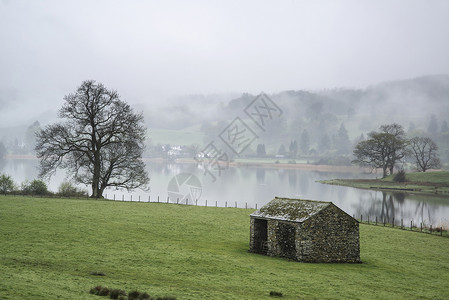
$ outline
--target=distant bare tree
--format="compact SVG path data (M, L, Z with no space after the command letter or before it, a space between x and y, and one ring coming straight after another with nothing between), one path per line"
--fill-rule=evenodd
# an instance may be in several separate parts
M396 163L407 156L408 152L407 147L408 141L405 137L405 133L401 125L397 124L391 124L389 125L382 125L380 128L381 132L370 132L368 135L368 139L360 142L356 145L353 153L356 158L353 162L363 166L368 166L374 168L382 168L383 172L383 177L387 177L387 170L393 175L393 170Z
M410 140L410 148L413 155L412 155L415 161L416 165L418 171L422 172L426 172L426 170L433 168L439 168L441 165L440 160L438 156L438 147L432 139L428 137L415 137Z
M388 167L391 175L393 174L393 170L396 163L407 157L409 154L408 145L409 141L406 137L405 131L402 126L396 123L385 125L380 126L380 130L384 133L391 136L387 140L386 147L388 151Z
M147 186L149 178L142 160L146 130L143 124L143 115L134 113L129 105L120 99L116 91L106 89L103 84L92 81L84 81L74 94L70 94L64 97L65 102L59 113L60 118L65 119L65 123L58 123L50 125L36 133L37 141L35 150L40 161L40 176L50 178L58 168L65 168L70 172L76 182L91 185L93 198L101 198L105 188L110 187L133 189Z

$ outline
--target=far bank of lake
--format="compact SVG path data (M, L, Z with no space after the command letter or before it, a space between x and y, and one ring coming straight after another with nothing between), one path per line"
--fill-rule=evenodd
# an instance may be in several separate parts
M449 171L435 171L431 172L426 172L406 173L406 180L403 182L395 182L392 175L382 179L342 179L322 180L321 183L326 184L345 186L363 189L365 189L400 192L415 194L432 195L449 198Z

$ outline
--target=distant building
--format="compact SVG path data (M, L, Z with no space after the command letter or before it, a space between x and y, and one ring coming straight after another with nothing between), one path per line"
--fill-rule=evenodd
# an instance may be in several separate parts
M250 215L250 252L286 258L302 262L353 263L360 263L359 222L330 202L326 202L296 199L281 198L277 197L257 211Z

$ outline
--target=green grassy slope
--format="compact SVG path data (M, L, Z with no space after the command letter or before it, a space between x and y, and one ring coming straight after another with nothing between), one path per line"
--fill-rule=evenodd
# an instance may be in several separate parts
M447 255L449 239L387 228L364 225L360 226L362 264L305 264L248 253L249 241L249 215L253 210L226 208L198 207L171 204L114 202L108 201L26 198L0 196L0 299L105 299L88 293L90 288L99 285L120 289L145 291L156 297L169 295L182 299L269 299L270 291L282 292L285 299L397 299L449 299L449 259ZM107 276L93 276L90 272L103 272Z
M430 183L437 184L449 185L449 171L437 171L435 172L420 172L406 173L406 180L410 182ZM382 180L387 181L393 181L393 176L389 176Z
M444 197L449 196L449 171L439 171L435 172L424 172L406 173L406 182L393 182L393 175L382 179L336 179L320 181L321 183L339 185L365 189L374 189L402 190L406 192L409 191L415 193L432 195L437 194Z

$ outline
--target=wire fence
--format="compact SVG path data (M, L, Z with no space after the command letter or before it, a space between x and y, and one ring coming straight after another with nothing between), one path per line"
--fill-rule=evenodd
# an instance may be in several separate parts
M251 205L246 202L243 204L236 201L213 201L206 199L199 199L179 198L155 196L142 197L141 195L135 196L131 194L126 195L124 194L105 194L104 200L126 202L155 203L160 203L212 207L235 208L258 209L258 204ZM360 215L360 219L353 215L353 218L358 220L360 223L370 225L388 227L440 236L445 237L449 237L449 230L442 226L436 226L422 222L416 222L411 219L410 223L404 222L403 218L399 219L374 216L376 217ZM77 196L73 197L66 197L59 195L55 195L51 194L47 195L28 195L21 193L10 193L4 195L22 197L56 198L89 199L88 195L84 197Z
M117 194L105 194L103 200L127 202L156 203L164 203L171 204L188 205L212 207L238 208L253 209L258 209L258 204L252 205L247 202L242 204L237 201L213 201L206 199L202 200L198 199L180 198L175 198L156 196L152 196L144 197L140 195L124 194ZM88 194L84 195L68 196L53 194L30 194L13 192L11 193L4 193L0 195L18 197L50 198L73 199L90 199Z
M449 231L442 226L435 226L431 224L427 224L424 222L415 222L414 220L410 220L410 223L404 222L403 218L399 219L391 218L380 217L376 216L374 217L360 215L360 218L357 219L355 215L353 215L360 223L370 225L388 227L395 228L403 230L407 230L415 232L425 233L445 237L449 237Z
M105 194L105 199L114 201L131 202L154 203L163 203L170 204L187 205L198 206L213 207L236 208L254 209L258 209L258 204L253 205L246 202L244 204L237 201L222 201L203 199L190 199L186 197L184 198L164 196L165 197L157 196L152 196L150 195L147 197L129 195L127 196L124 194L119 195L113 194L111 195Z

